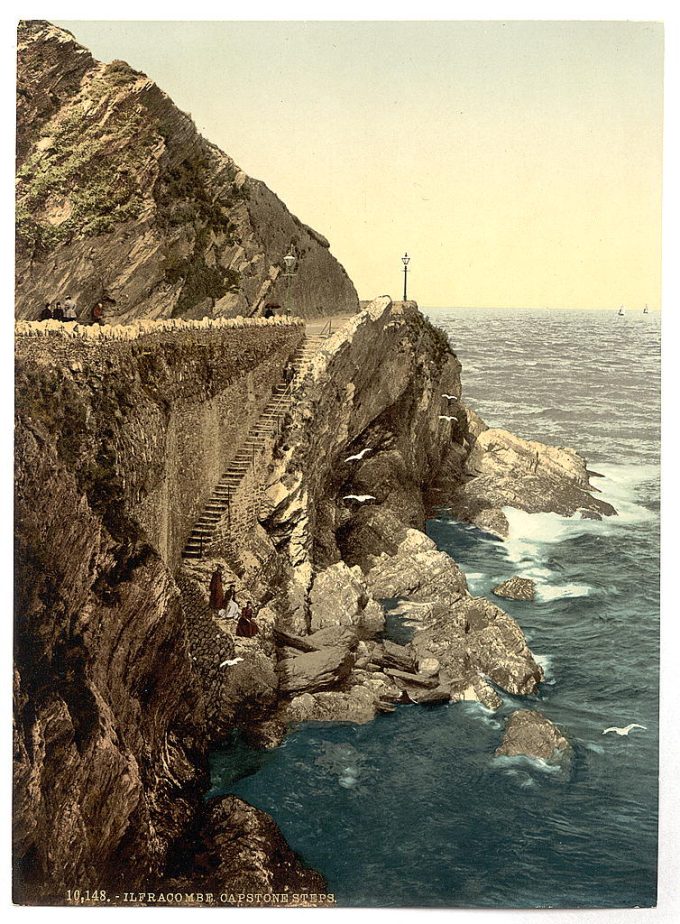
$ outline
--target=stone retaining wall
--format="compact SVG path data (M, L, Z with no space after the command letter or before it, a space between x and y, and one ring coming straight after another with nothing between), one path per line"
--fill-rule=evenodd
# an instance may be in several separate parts
M271 397L272 389L281 380L283 367L304 338L304 325L296 320L272 319L139 322L128 326L89 328L55 322L20 322L17 326L17 410L19 419L53 433L68 468L76 472L96 503L98 494L115 494L143 527L148 538L172 568L178 565L184 543L219 479Z

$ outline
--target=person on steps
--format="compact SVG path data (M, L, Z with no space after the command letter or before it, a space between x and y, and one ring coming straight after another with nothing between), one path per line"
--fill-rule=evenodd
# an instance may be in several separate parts
M259 628L255 622L253 609L250 601L248 601L241 612L236 629L236 636L247 638L251 638L259 632Z
M225 602L225 597L223 583L223 566L218 564L211 577L209 589L210 591L210 600L209 605L211 610L218 612L224 608Z

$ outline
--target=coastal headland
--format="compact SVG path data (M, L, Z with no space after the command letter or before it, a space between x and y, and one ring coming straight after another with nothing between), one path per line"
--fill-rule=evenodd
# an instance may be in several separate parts
M15 525L16 541L14 792L14 901L47 904L166 904L169 896L190 895L194 904L219 907L221 894L229 904L330 904L333 899L323 878L290 849L272 817L232 795L208 800L210 749L237 731L254 747L276 748L294 723L317 720L367 723L407 702L427 707L470 700L497 710L502 691L523 697L536 691L544 675L517 622L493 601L470 594L464 573L425 533L427 516L440 508L500 539L507 535L506 507L596 518L616 512L596 496L585 461L570 449L546 446L486 425L464 400L460 363L446 336L411 303L384 296L362 304L324 238L291 215L277 197L197 134L194 124L153 83L121 62L101 65L65 31L34 21L19 30L19 154L16 359ZM566 750L558 729L520 716L507 731L512 754ZM208 595L217 567L241 604L252 601L258 633L244 638ZM35 319L57 291L71 294L81 310L76 322ZM414 635L399 645L384 633L387 612L405 612ZM296 279L284 282L284 254L296 256ZM89 324L92 303L105 305L101 324ZM264 315L276 299L291 311Z
M246 891L324 892L322 884L284 845L274 824L233 797L205 802L208 748L238 728L255 746L276 746L293 722L315 720L365 722L403 702L434 703L476 699L491 709L499 705L498 689L521 695L533 692L543 675L515 621L491 601L469 595L464 574L423 532L430 496L451 504L471 483L479 419L463 403L459 364L446 339L411 303L395 303L383 296L328 337L305 344L305 324L298 319L142 322L132 326L89 328L46 322L17 323L16 529L17 545L15 840L18 900L62 901L73 882L95 881L128 891L149 891L151 881L218 891L225 863L248 879ZM212 522L199 555L183 545L243 442L259 428L288 361L299 357L288 403L271 422L255 455L249 454L226 506ZM566 454L573 468L541 466L556 450L530 443L554 497L593 516L603 505L588 493L585 463L574 452ZM259 632L254 638L235 637L233 625L209 609L208 584L218 563L240 599L255 602ZM408 608L415 636L405 647L384 638L385 600ZM512 465L494 472L492 501L505 492L521 493L525 472ZM457 395L455 413L444 413L445 395ZM509 434L500 437L523 449L526 442Z

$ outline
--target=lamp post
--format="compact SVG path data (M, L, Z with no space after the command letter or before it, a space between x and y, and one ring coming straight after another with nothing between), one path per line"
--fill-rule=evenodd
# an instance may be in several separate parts
M404 289L403 300L406 301L407 299L407 281L408 263L410 262L410 258L406 252L401 259L404 265Z
M290 301L291 280L295 274L294 269L296 262L296 258L291 249L291 251L283 258L285 264L285 268L284 276L287 278L286 301L284 313L287 316L291 314Z

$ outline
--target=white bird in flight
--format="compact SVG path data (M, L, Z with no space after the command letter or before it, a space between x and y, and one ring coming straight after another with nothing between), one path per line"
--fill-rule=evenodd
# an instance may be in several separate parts
M646 727L636 723L632 723L624 727L616 727L614 726L606 728L602 733L605 734L613 732L620 736L627 736L633 728L638 728L646 730Z
M442 397L445 398L450 401L453 400L458 400L458 396L455 395L443 394L442 393Z
M219 667L221 668L225 666L233 666L244 660L240 657L237 657L233 659L228 659L220 663Z
M455 416L443 415L439 415L439 419L441 419L458 422L458 418Z
M372 450L369 448L365 448L357 454L348 457L344 460L346 462L355 461L360 461L366 453L370 452Z
M343 497L343 499L348 500L348 499L355 500L360 503L370 500L375 500L376 498L371 495L355 495L351 494Z

